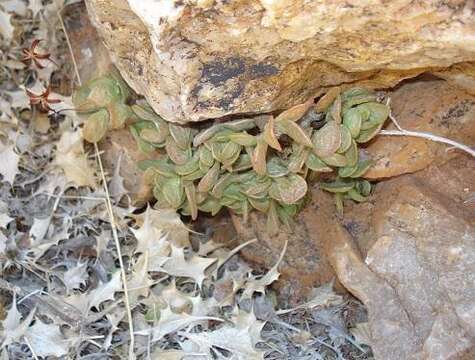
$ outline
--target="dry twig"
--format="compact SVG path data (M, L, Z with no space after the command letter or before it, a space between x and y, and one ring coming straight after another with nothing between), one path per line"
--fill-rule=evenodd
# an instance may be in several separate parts
M406 136L422 138L432 141L449 145L453 147L463 151L469 154L473 157L475 157L475 150L471 147L466 145L447 138L436 135L429 133L423 132L419 132L407 130L402 128L394 116L390 112L389 117L393 124L396 126L397 130L381 130L379 134L381 135L394 136ZM388 98L387 104L389 105L390 100Z
M126 273L123 261L119 238L118 237L117 227L114 216L111 199L103 166L99 150L96 142L94 145L97 159L99 166L104 189L106 196L106 206L108 213L110 223L119 261L123 286L125 303L127 314L130 335L129 356L129 360L135 359L134 350L134 333L132 313L129 300ZM62 7L57 14L68 45L74 68L78 83L81 87L82 83L77 64L69 37L65 28L63 19L61 13L63 9Z

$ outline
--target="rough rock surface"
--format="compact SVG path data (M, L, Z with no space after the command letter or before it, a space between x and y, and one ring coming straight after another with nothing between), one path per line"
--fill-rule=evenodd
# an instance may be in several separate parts
M404 129L421 132L426 132L445 137L470 145L475 143L475 97L443 80L428 77L415 81L408 81L389 94L391 101L392 112L398 122ZM422 170L434 162L440 163L449 160L457 151L447 151L447 146L414 137L398 137L378 136L366 149L376 163L364 176L369 179L381 179ZM389 120L386 129L396 129Z
M71 46L81 82L83 83L100 76L109 71L112 66L112 62L106 48L99 37L96 30L92 25L89 17L83 3L75 3L65 8L65 27L72 46Z
M475 208L470 200L475 187L475 160L460 156L442 165L432 166L421 172L396 178L380 184L370 204L359 205L348 208L343 223L348 232L341 231L340 237L331 234L331 241L344 244L330 249L330 257L341 282L367 305L373 338L373 349L380 358L435 359L472 359L475 354L475 334L473 325L475 321ZM408 315L410 325L404 317L394 322L384 314L371 319L371 314L396 305ZM400 334L415 340L410 342L402 341L395 342L396 348L392 348L392 343L379 336L392 328L399 328ZM373 284L383 281L392 291L375 291ZM361 250L366 267L354 259L360 252L354 248Z
M258 241L243 248L240 253L247 261L268 269L275 265L284 246L286 241L288 241L286 254L279 268L281 275L281 280L278 285L282 297L288 297L291 303L301 303L303 298L307 295L314 286L327 283L336 277L330 264L324 255L321 241L318 235L309 233L307 226L302 217L298 218L292 232L282 228L277 235L268 236L266 229L266 219L264 215L254 212L249 215L248 223L243 223L241 216L233 216L233 220L240 243L253 239ZM312 208L307 207L304 212L315 212ZM317 200L320 196L314 196Z
M376 241L369 250L365 261L371 271L390 285L400 300L414 327L417 355L421 359L435 358L444 359L457 358L475 346L475 209L464 203L466 197L475 187L475 161L464 158L458 158L441 167L433 167L422 173L403 178L394 179L382 185L376 195L372 224L375 232Z
M283 273L290 273L288 266L296 267L293 261L297 261L299 267L317 271L329 262L341 283L367 306L371 335L371 345L376 359L473 359L475 343L475 208L469 200L475 188L475 161L467 156L459 156L442 165L432 166L421 172L396 178L380 184L370 202L348 207L343 221L334 215L332 198L327 194L313 188L312 200L300 215L296 231L306 236L304 241L300 237L288 236L290 253L284 258ZM280 234L279 241L260 235L258 245L270 250L267 258L274 258L281 242L285 241L285 236ZM289 278L284 275L284 281L293 284L293 289L299 289L300 278L295 276ZM263 250L243 249L246 258L256 258ZM310 260L304 255L318 251L319 258ZM247 228L257 228L254 219ZM238 226L238 233L245 232Z
M168 120L177 122L196 121L239 113L258 113L288 108L324 91L326 87L358 81L367 86L390 87L406 77L412 77L430 68L442 69L456 63L475 60L475 8L472 0L426 1L395 0L351 1L256 0L220 1L194 0L190 1L154 0L86 0L89 12L113 58L123 75L137 92L145 95L156 111ZM458 79L461 84L470 85L470 80ZM446 75L455 78L458 68Z

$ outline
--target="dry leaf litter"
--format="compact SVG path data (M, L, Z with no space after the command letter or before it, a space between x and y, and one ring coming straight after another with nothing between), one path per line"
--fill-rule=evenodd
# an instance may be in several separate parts
M297 307L288 308L283 300L278 305L271 284L279 278L278 263L269 271L256 271L239 259L238 250L226 249L214 243L211 230L207 236L191 232L174 211L131 208L112 201L110 210L107 205L107 194L103 189L97 151L82 142L81 120L74 110L71 94L75 87L74 70L61 24L62 9L78 1L7 0L0 3L0 172L0 272L0 359L7 359L283 359L344 359L371 358L363 309L355 300L334 293L331 284L314 290L314 295ZM114 241L114 232L120 242L123 270ZM110 183L120 184L122 180L115 174L109 174ZM128 297L124 296L124 287L121 270L125 271ZM132 338L134 342L133 351L129 351Z

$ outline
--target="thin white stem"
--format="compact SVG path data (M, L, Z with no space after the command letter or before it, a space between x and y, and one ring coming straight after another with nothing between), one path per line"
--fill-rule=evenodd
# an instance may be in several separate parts
M453 147L463 151L469 154L473 157L475 157L475 150L471 147L466 145L444 137L425 132L421 132L406 130L402 128L394 116L390 112L389 117L393 124L396 126L397 130L381 130L378 135L395 136L406 136L422 138L432 141L449 145ZM386 105L389 105L390 101L389 98Z
M222 261L218 263L218 265L216 269L216 274L220 268L232 257L238 252L246 246L251 244L257 241L257 238L250 240L238 246L231 251Z
M429 140L450 145L469 154L475 158L475 150L468 146L446 138L428 133L422 132L417 132L405 130L381 130L379 134L381 135L396 136L407 136L423 138Z
M119 238L118 237L117 227L113 211L112 204L102 161L97 143L94 143L95 151L100 170L101 176L106 197L105 201L111 226L119 261L123 286L125 303L127 314L130 336L129 355L128 353L129 360L135 359L134 350L134 333L133 320L128 291L126 273L123 261ZM62 29L65 35L66 41L69 49L78 83L81 87L82 83L77 64L69 37L65 27L61 13L64 8L63 6L57 13Z
M34 359L36 360L40 360L39 359L33 348L30 343L27 336L24 336L25 343L26 343L30 350Z
M61 14L64 8L64 5L62 8L58 10L57 14L60 24L65 36L66 42L68 46L69 50L72 60L75 73L77 80L79 85L82 86L81 78L80 77L77 63L74 55L72 46L70 41L69 36L66 30L64 22Z
M132 313L130 305L125 267L123 262L121 249L114 215L106 178L102 162L97 143L94 143L95 151L97 156L104 189L106 196L106 203L111 226L119 261L124 292L124 296L126 309L127 313L129 330L130 334L129 356L129 360L135 359L134 352L134 333Z

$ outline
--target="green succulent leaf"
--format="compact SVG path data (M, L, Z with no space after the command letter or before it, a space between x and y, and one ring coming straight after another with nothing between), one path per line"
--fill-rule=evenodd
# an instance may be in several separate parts
M369 196L371 192L372 188L371 184L369 181L365 180L361 180L357 182L355 187L358 192L364 196Z
M361 111L357 108L351 108L344 114L343 119L343 124L349 131L352 137L354 138L358 137L359 134L361 130L362 120Z
M241 132L239 133L235 133L228 135L229 140L236 144L244 146L255 146L257 143L257 139L253 136L245 132Z
M353 180L346 180L340 179L342 180L338 180L331 182L325 183L321 183L320 186L323 190L330 192L337 193L346 193L352 189L353 189L355 185L355 181Z
M275 232L282 223L291 229L294 217L305 202L304 198L308 190L306 178L309 171L330 173L337 169L336 180L320 183L321 189L334 193L338 212L343 212L343 199L351 199L358 202L366 200L371 192L371 185L368 181L359 179L372 165L372 160L359 160L358 143L368 141L378 133L389 113L388 107L375 101L376 97L374 93L365 89L351 89L342 93L339 88L333 88L318 101L316 108L325 113L325 124L318 130L313 129L315 119L313 115L304 116L314 104L312 100L283 112L275 118L268 116L217 123L199 133L191 127L168 123L159 116L147 105L134 105L130 108L123 102L112 102L102 114L110 115L116 108L124 111L124 116L114 117L114 126L120 126L127 118L138 119L130 128L140 148L147 151L166 152L161 159L141 161L138 166L147 172L147 176L154 185L154 194L157 199L156 207L177 209L196 220L199 210L215 215L223 206L247 218L251 208L267 214L269 229ZM76 97L82 101L88 98L91 89L80 91Z
M296 142L300 144L305 146L312 147L313 145L312 141L303 129L295 122L288 120L283 120L276 123L276 127L280 133L286 134Z
M354 189L352 189L348 191L347 195L353 200L357 202L363 202L367 200L367 198L361 194L356 190Z
M103 138L110 126L110 119L108 111L104 109L95 112L89 116L85 122L83 130L83 136L86 141L93 143L97 143Z
M342 125L340 125L341 133L341 142L340 146L337 151L337 153L343 153L347 151L348 150L352 143L352 137L351 133L346 126Z
M180 165L184 165L190 160L192 156L192 152L191 148L184 149L179 146L176 142L173 137L169 136L166 140L165 148L166 152L169 157L175 164Z
M128 119L131 118L133 114L130 107L128 105L121 103L113 103L108 106L109 116L110 114L111 128L116 129L122 128Z
M325 124L320 130L318 130L313 134L312 139L313 147L315 154L321 158L328 157L332 155L340 148L342 140L341 131L341 126L334 121L330 121Z
M288 204L295 204L304 197L307 192L308 187L305 179L298 175L294 174L291 174L285 177L279 177L274 180L283 203Z
M345 165L348 167L352 167L356 165L358 161L359 155L358 148L356 143L353 139L352 142L349 148L344 154L347 160L347 164Z
M288 174L289 170L287 164L280 158L276 156L272 156L267 162L267 175L272 178L275 178L284 176Z
M179 175L188 175L198 170L199 170L199 160L198 155L196 152L189 161L182 165L176 165L175 168L175 172Z
M211 168L206 175L203 176L200 180L198 184L198 191L201 192L207 192L211 190L217 182L219 178L220 172L220 164L216 162Z
M180 177L176 176L177 177L172 177L166 180L163 185L162 192L165 199L168 203L173 209L178 209L182 204L185 199L185 193L183 183Z
M344 167L348 165L348 161L346 157L343 155L336 153L332 155L327 157L322 157L322 161L328 165L336 167Z
M319 158L314 154L310 153L305 163L308 168L313 171L318 172L331 172L334 170L326 164Z
M183 150L187 150L191 146L192 138L192 133L191 128L183 126L173 124L169 124L169 131L171 136L178 147Z

